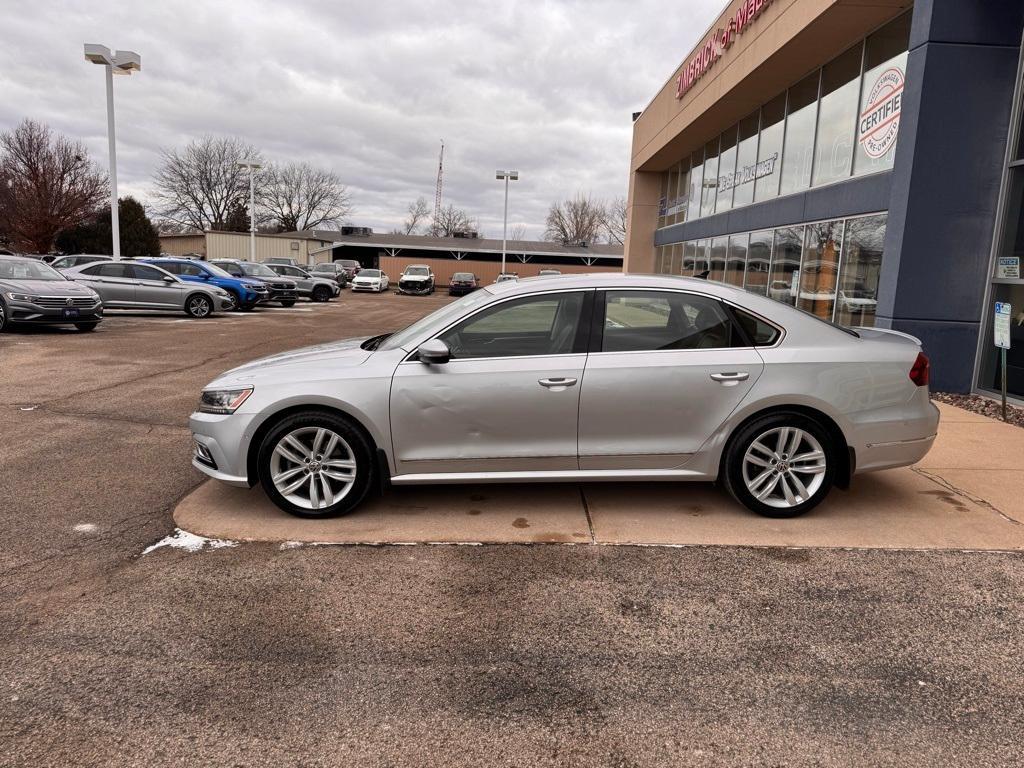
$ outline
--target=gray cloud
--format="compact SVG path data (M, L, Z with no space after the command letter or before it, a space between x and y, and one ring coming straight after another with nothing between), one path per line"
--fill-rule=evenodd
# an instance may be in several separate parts
M120 189L146 200L161 147L177 146L205 133L238 135L260 147L269 160L303 160L336 170L352 189L356 208L352 222L385 230L401 222L406 205L421 194L432 203L439 141L445 139L445 201L467 209L490 235L501 231L502 186L494 178L494 168L515 167L522 173L510 196L510 222L527 224L530 234L540 236L548 204L581 190L605 198L626 194L632 112L643 108L721 8L722 0L697 0L673 6L651 0L632 2L549 0L545 2L341 2L298 0L291 2L206 0L121 3L65 0L36 4L0 0L6 29L0 53L0 129L7 130L27 116L83 141L100 164L106 164L105 92L100 69L82 60L82 44L89 41L140 52L144 71L115 81Z

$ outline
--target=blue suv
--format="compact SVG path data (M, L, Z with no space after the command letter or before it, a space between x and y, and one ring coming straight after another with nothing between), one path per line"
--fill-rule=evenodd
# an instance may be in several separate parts
M183 258L162 258L139 259L158 266L186 281L211 284L220 287L232 294L237 308L246 311L269 299L269 291L267 285L261 280L246 277L236 278L217 266L206 262Z

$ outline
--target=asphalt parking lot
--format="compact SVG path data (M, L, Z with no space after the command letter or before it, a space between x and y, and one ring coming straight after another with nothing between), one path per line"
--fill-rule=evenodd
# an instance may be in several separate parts
M267 541L193 550L156 545L175 533L172 512L203 480L189 465L188 416L201 386L223 369L261 355L327 340L395 329L448 299L345 294L337 302L188 321L173 315L111 314L94 335L51 329L17 331L0 337L0 765L750 765L1010 765L1019 761L1024 679L1024 559L1016 552L759 546L569 546L558 544L371 546L303 546ZM920 494L920 505L949 505L938 494ZM522 517L533 515L534 503L524 497Z

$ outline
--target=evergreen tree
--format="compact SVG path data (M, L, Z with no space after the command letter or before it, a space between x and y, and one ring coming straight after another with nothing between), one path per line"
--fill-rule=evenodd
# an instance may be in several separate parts
M119 199L119 221L121 252L125 257L158 257L160 253L160 244L157 231L147 216L142 205L131 196ZM65 253L112 254L112 229L109 205L91 219L77 226L63 230L56 239L56 248Z

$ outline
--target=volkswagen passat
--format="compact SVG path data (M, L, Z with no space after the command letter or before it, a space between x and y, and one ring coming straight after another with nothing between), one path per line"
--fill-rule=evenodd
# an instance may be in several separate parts
M845 330L783 304L717 282L665 276L587 275L532 279L489 286L452 303L396 333L326 344L269 357L226 372L203 391L198 412L191 417L196 467L215 478L244 487L260 483L277 506L298 516L321 517L352 511L371 490L386 484L633 480L719 480L736 499L757 513L777 517L799 515L821 502L834 484L846 488L853 474L913 464L928 452L936 434L938 414L928 394L929 365L916 338L882 329Z

